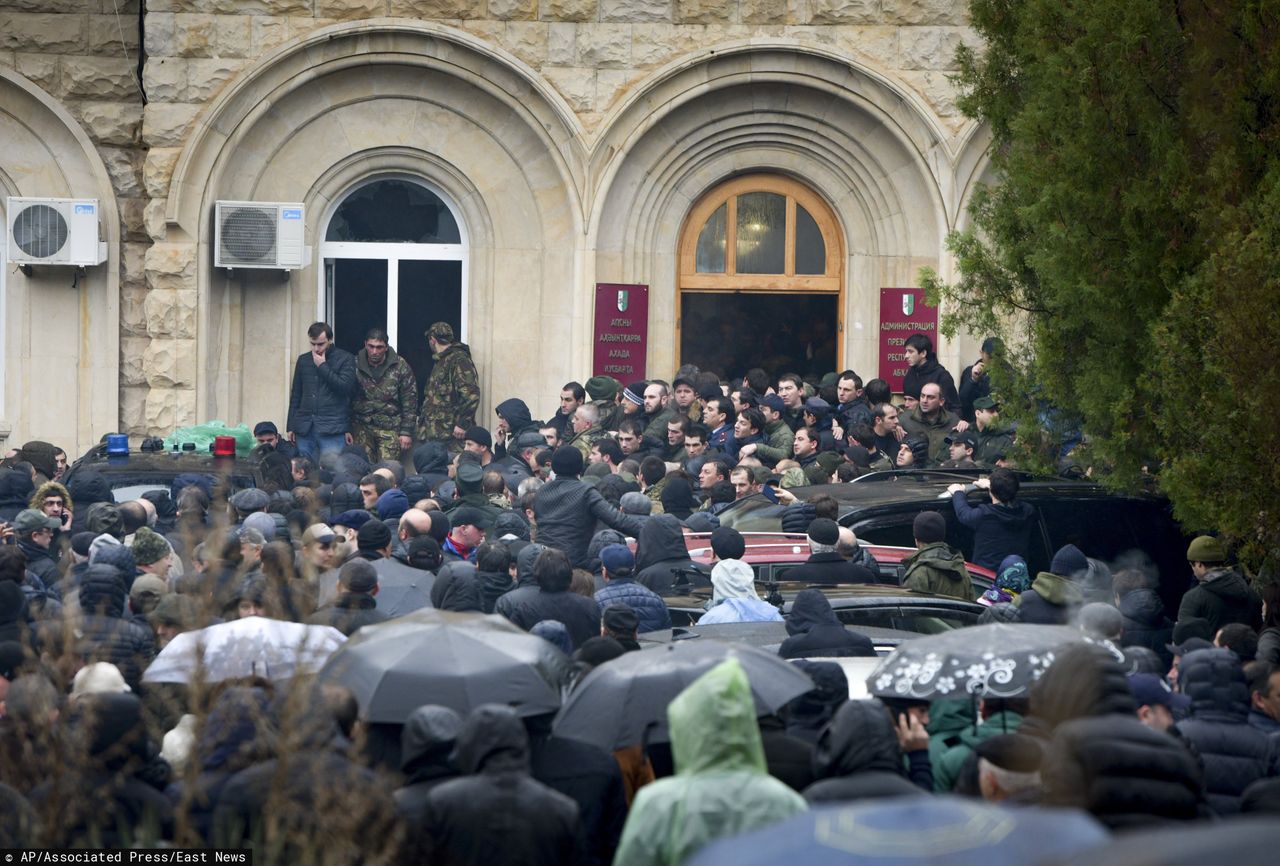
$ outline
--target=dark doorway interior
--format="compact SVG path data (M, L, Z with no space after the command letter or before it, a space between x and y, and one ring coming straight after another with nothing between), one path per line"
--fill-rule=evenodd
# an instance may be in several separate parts
M338 259L333 261L333 317L332 322L336 346L355 354L363 348L364 336L370 328L386 326L387 306L387 261L373 259Z
M399 264L398 322L397 329L398 343L395 348L410 364L416 375L420 392L425 385L434 364L424 331L436 321L446 321L453 327L455 335L461 335L461 303L462 263L458 261L402 260Z
M726 378L741 377L748 369L759 367L774 376L787 372L818 376L837 370L838 296L834 294L713 292L684 291L682 295L680 363L693 363L705 371L712 371Z

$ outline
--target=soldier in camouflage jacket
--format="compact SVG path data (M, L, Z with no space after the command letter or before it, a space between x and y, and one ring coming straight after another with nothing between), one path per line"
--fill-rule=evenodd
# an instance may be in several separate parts
M408 362L387 345L385 332L376 329L367 335L364 348L356 355L357 394L352 408L354 441L365 448L371 462L387 459L400 459L402 451L410 447L416 428L418 405L416 377Z
M451 451L461 451L463 434L467 428L473 426L480 399L478 373L465 344L455 343L452 326L443 322L436 322L425 333L436 361L424 390L418 424L418 440L445 442Z

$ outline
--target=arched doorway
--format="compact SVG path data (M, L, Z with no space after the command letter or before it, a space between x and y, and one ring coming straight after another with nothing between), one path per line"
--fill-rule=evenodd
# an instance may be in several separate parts
M772 372L824 373L843 364L843 246L840 228L828 204L804 185L781 175L755 174L730 179L707 192L690 213L681 235L678 259L678 363L689 363L733 377L756 365Z
M466 340L466 238L463 225L442 192L421 180L403 177L382 177L365 182L348 193L329 216L320 253L324 261L322 293L326 320L333 325L336 345L354 353L362 349L365 332L374 327L384 327L395 350L409 362L422 388L434 363L423 333L435 321L450 322L459 340Z

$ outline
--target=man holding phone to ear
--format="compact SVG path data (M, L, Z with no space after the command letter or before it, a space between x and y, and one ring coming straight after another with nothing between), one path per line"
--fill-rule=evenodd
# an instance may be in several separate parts
M353 441L350 428L351 404L357 388L355 356L333 345L333 330L326 322L316 322L307 329L310 351L299 356L296 363L291 389L287 425L289 441L297 446L299 453L314 460L324 453L340 451Z

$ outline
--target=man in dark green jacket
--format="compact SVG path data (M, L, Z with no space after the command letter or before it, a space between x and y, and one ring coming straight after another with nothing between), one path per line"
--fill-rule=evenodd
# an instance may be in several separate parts
M945 408L940 388L936 383L928 383L921 388L919 401L916 407L908 413L900 415L900 426L910 434L920 434L928 438L929 444L929 465L933 466L949 458L949 451L944 439L953 431L962 432L969 427L959 417Z
M1226 565L1226 550L1218 539L1210 536L1199 536L1192 541L1186 553L1198 585L1185 593L1180 605L1177 620L1181 623L1193 618L1205 619L1210 625L1209 632L1216 635L1219 629L1231 623L1243 623L1256 631L1261 628L1262 605L1260 597L1248 584L1238 571Z
M905 568L902 586L920 592L958 598L967 601L973 601L977 598L962 554L945 543L946 521L940 513L935 511L924 511L917 515L913 523L913 532L918 550L904 562Z
M408 362L389 346L387 333L382 328L373 328L366 335L364 346L356 356L356 376L358 387L352 410L352 433L355 443L363 446L372 464L384 459L400 459L402 452L411 447L416 427L418 401L416 377Z

